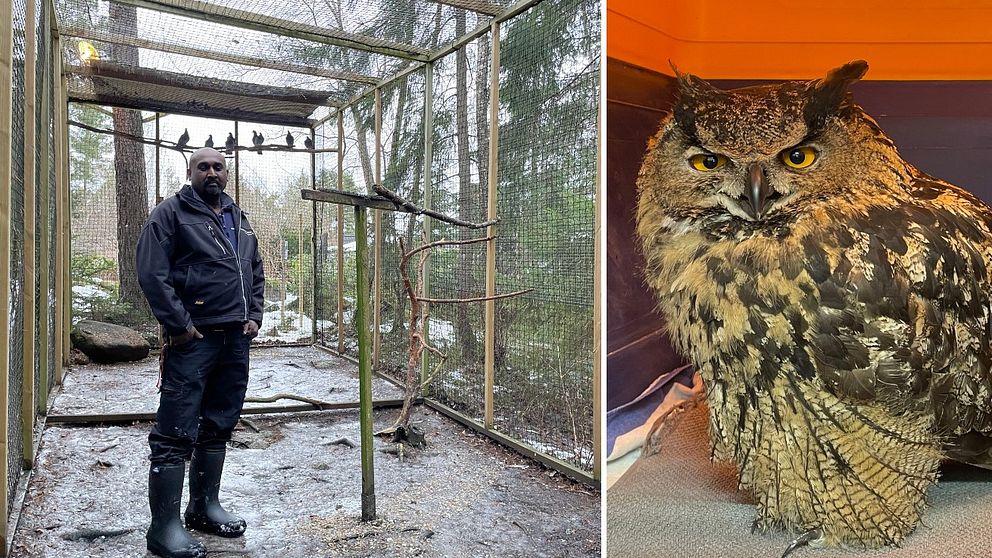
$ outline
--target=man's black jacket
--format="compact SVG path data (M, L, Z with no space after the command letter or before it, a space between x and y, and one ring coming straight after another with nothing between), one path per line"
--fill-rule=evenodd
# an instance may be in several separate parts
M169 335L179 335L195 326L253 320L261 326L264 300L264 273L256 237L243 212L235 204L232 208L238 236L238 248L236 252L225 234L220 217L196 195L188 183L177 194L162 201L152 212L142 231L137 248L137 270L139 283L157 320L164 326ZM234 204L230 196L221 193L221 205Z

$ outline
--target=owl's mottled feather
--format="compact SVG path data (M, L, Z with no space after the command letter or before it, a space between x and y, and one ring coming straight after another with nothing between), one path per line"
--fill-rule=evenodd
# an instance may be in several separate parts
M992 210L965 190L927 176L904 161L876 123L852 102L846 88L868 68L859 61L837 69L821 80L721 91L693 76L680 76L681 100L650 142L639 177L638 231L646 261L645 279L655 291L675 346L698 366L707 388L714 458L738 464L741 486L757 496L760 526L798 530L821 529L824 543L875 546L897 543L918 525L940 461L947 457L992 468L992 357L989 296L992 291ZM785 163L790 152L806 145L816 154L812 164L799 169ZM689 161L699 154L725 157L713 170L694 168Z

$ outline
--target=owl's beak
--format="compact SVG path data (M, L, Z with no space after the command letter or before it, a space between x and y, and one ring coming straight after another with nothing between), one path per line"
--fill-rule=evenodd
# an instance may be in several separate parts
M748 201L750 205L750 215L756 219L760 219L763 216L768 200L774 193L767 180L763 167L757 163L749 165L748 172L748 181L749 189Z

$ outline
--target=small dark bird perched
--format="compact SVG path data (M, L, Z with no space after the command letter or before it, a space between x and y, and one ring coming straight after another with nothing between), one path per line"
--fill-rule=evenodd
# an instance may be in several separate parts
M188 129L184 129L184 133L180 137L176 145L177 147L181 148L187 146L189 141L190 137L188 133Z
M233 152L233 151L237 145L234 137L232 133L229 133L227 138L225 142L225 146L228 153Z
M252 142L255 147L261 147L264 141L264 138L265 137L253 130L253 135ZM260 149L256 152L261 156L262 152Z
M214 143L212 139L212 134L207 136L209 137L208 138L205 143L205 147L209 147L212 148L214 147Z
M637 227L646 261L645 280L654 289L675 346L696 364L706 385L713 458L737 464L740 486L757 498L757 528L782 528L803 533L785 552L807 543L876 547L899 543L919 524L941 460L949 458L992 469L992 209L963 189L928 176L903 160L875 121L853 102L847 88L867 72L867 63L858 60L829 72L825 78L721 91L696 76L678 74L679 101L649 143L638 180Z
M294 147L294 139L291 133L287 132L285 139L287 146L291 148Z
M304 141L305 148L312 151L314 148L314 143L311 137L307 136Z

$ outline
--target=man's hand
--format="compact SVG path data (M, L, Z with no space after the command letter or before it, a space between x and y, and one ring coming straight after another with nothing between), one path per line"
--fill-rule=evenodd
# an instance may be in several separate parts
M259 330L259 325L253 320L248 320L244 325L243 329L244 335L251 339L255 338L258 334Z
M175 346L183 345L191 341L195 338L202 340L203 336L193 325L191 330L177 336L170 336L170 345Z

